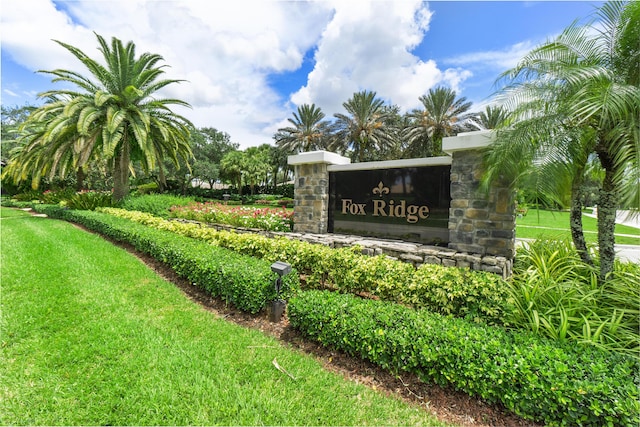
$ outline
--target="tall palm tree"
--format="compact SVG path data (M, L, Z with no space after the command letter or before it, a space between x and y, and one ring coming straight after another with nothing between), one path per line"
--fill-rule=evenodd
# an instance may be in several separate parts
M324 121L325 114L314 104L303 104L297 108L297 112L293 112L293 119L288 119L292 127L279 128L274 138L277 145L285 151L296 152L300 152L316 150L326 148L328 134L329 136L328 122Z
M53 82L63 81L75 86L77 90L63 89L47 91L38 96L56 100L44 105L33 115L33 120L42 122L45 130L37 137L43 145L65 141L68 147L79 143L82 147L82 153L74 160L77 167L85 167L89 159L95 155L110 161L114 179L114 200L119 201L127 195L129 190L129 177L135 163L139 163L146 173L157 165L161 166L164 159L171 159L177 166L180 158L186 159L192 156L189 141L189 120L172 112L169 106L174 105L190 107L188 103L175 99L156 98L157 92L169 84L180 82L180 80L167 79L159 80L164 71L156 64L164 58L156 54L144 53L136 59L134 43L129 42L125 45L116 38L112 38L110 47L101 35L96 34L106 66L101 65L77 48L63 42L55 41L74 55L90 71L90 76L67 70L39 71L54 76Z
M424 109L415 109L409 114L410 122L405 129L405 138L410 146L417 144L427 147L423 150L425 157L442 155L442 137L451 136L465 129L467 122L472 116L468 111L472 107L472 102L467 102L465 97L458 98L455 91L446 87L438 87L419 97Z
M332 148L345 152L351 149L355 160L361 162L375 156L377 151L387 150L395 144L395 133L391 127L389 117L391 113L389 109L384 109L384 101L376 97L376 93L365 90L354 94L343 106L348 114L333 114L336 119L335 126L336 131Z
M508 111L503 107L499 105L487 105L483 111L473 116L472 121L473 126L481 130L488 130L506 126L506 122L508 119Z
M598 203L598 242L600 257L600 280L605 280L613 268L615 256L614 247L615 240L614 231L617 205L621 199L632 200L632 207L640 209L640 93L640 36L640 2L607 2L596 12L601 23L584 26L572 25L555 39L536 48L524 57L517 66L503 75L507 82L499 97L511 112L514 123L511 127L497 133L499 139L487 155L488 179L514 179L530 165L545 164L557 174L569 174L572 180L572 203L571 228L576 247L586 262L591 262L583 243L584 238L581 227L581 203L580 192L590 158L596 157L604 171ZM557 175L547 175L547 182L553 183Z

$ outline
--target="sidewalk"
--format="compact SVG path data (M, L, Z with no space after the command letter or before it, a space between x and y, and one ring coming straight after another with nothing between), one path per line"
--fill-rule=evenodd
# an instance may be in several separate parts
M632 217L629 217L630 211L622 210L618 210L616 217L616 223L635 228L640 229L640 213L639 213ZM585 213L582 215L588 216L593 218L597 218L597 208L594 209L592 214Z
M616 244L615 247L616 254L619 259L631 262L640 262L640 246L636 245L624 245ZM617 212L616 223L635 228L640 230L640 214L636 215L633 217L629 217L629 211L622 210ZM590 217L597 218L597 211L594 207L594 213L592 214L585 213L582 215ZM516 245L519 245L527 239L517 239Z

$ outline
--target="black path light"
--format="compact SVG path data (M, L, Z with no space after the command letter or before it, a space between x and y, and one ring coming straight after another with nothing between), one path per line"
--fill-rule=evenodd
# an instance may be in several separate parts
M280 298L280 292L282 285L282 278L291 272L292 268L290 264L281 261L277 261L271 265L271 270L277 274L278 276L275 282L276 298L272 303L270 318L270 322L279 322L284 312L286 305L286 301Z

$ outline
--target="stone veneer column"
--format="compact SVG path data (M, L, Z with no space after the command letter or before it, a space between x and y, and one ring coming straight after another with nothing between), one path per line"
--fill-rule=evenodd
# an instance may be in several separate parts
M326 233L328 227L329 175L327 166L334 164L350 164L350 159L325 151L314 151L288 157L288 164L295 166L294 201L294 232L307 233Z
M443 149L452 156L451 179L451 201L449 219L449 248L461 252L504 257L511 261L515 255L515 204L512 190L506 187L492 186L488 195L479 189L482 173L482 152L492 141L492 131L480 131L460 134L443 140Z

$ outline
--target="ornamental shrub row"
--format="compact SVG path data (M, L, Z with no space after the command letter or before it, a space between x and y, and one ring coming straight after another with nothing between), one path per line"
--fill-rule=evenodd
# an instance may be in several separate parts
M457 317L466 317L492 324L501 324L512 304L508 297L508 284L500 277L491 273L425 264L416 269L410 264L381 255L373 257L362 255L359 247L333 249L325 246L281 237L267 237L257 234L220 231L199 224L164 220L149 214L106 207L103 212L135 221L152 227L172 231L181 235L207 241L215 245L272 262L281 260L289 263L305 276L307 287L320 288L330 285L342 292L371 294L380 298Z
M152 228L121 218L99 212L66 210L60 207L43 205L36 209L50 216L75 222L114 240L131 244L137 249L170 266L177 274L204 289L212 295L223 299L241 310L254 314L259 312L271 301L277 298L275 287L276 274L272 272L269 262L241 254L167 231ZM295 272L284 277L280 297L287 299L299 289L299 277Z
M479 325L462 319L442 316L423 310L417 311L398 304L359 298L351 295L312 290L300 293L289 302L288 314L291 325L308 337L325 345L373 362L394 373L413 372L424 381L455 388L493 403L500 402L508 409L525 418L551 425L608 425L637 426L640 422L640 408L638 386L640 382L638 360L605 352L594 347L582 346L575 348L554 343L527 333L509 333L502 328Z

